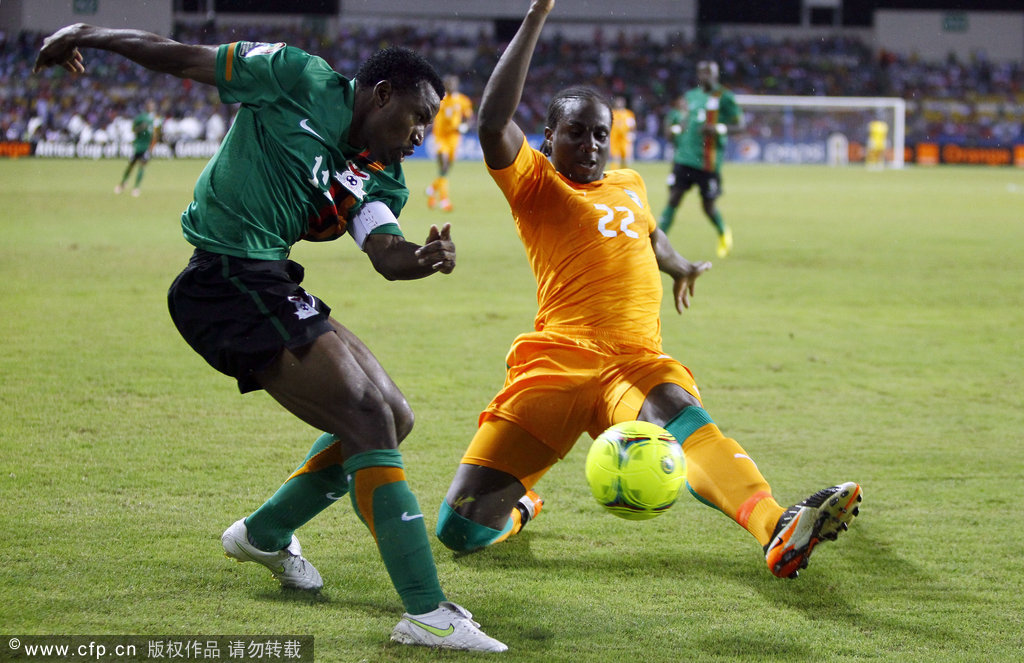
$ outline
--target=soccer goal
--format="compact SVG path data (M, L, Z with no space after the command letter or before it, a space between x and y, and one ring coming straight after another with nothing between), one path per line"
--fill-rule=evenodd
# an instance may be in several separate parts
M896 97L847 97L760 95L736 94L736 100L744 112L747 128L734 142L732 157L740 161L760 161L778 163L825 163L837 165L863 159L870 143L869 126L873 122L885 122L881 137L885 143L886 165L891 168L904 167L906 101Z

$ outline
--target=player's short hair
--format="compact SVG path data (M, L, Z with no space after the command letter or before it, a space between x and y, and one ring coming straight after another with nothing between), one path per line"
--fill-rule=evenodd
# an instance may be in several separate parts
M572 100L585 100L604 105L611 114L612 106L607 97L592 87L580 85L568 87L556 93L549 103L547 110L545 122L548 127L552 128L556 127L563 117L567 103Z
M389 81L396 92L405 92L415 90L421 81L427 81L442 99L445 95L445 89L441 78L433 66L424 57L408 48L400 47L389 47L378 51L365 60L357 72L355 79L360 86L371 88L379 82L385 80Z

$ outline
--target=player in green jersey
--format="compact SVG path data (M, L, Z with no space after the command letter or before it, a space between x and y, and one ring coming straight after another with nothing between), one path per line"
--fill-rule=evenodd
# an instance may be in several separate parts
M409 197L400 162L422 143L445 90L432 65L408 49L388 48L366 59L353 80L336 73L324 60L283 44L239 42L217 46L187 45L147 32L75 24L47 37L36 60L36 71L52 65L84 73L80 46L112 51L150 69L216 86L224 103L241 103L234 124L195 185L194 199L181 217L184 235L196 251L167 294L171 317L187 342L215 368L236 378L241 392L263 389L293 414L323 432L305 458L275 494L249 516L234 523L221 536L226 555L241 561L255 561L268 567L285 588L318 590L324 581L304 556L293 531L348 493L356 513L367 526L406 611L391 635L397 642L463 650L504 651L508 647L483 633L467 610L447 600L439 584L422 512L406 481L398 445L411 431L414 415L402 393L364 343L329 314L331 308L302 289L303 267L287 259L292 245L301 240L326 241L348 234L385 279L416 279L454 270L456 256L449 225L431 227L423 246L404 240L396 218Z
M120 182L115 188L115 194L121 194L129 178L132 169L137 166L135 182L131 194L136 197L140 195L140 185L143 178L145 169L151 154L151 150L156 141L159 124L156 114L156 104L152 101L148 101L144 110L133 118L132 130L134 135L133 144L133 154Z
M732 234L715 204L722 191L721 163L729 132L741 129L743 125L743 116L732 92L719 83L719 71L717 63L710 61L700 61L697 66L698 86L685 93L668 115L665 123L674 148L673 171L669 178L669 198L659 220L659 227L666 233L672 224L678 207L686 191L695 184L700 188L704 213L714 225L719 237L717 252L719 257L725 257L732 249Z

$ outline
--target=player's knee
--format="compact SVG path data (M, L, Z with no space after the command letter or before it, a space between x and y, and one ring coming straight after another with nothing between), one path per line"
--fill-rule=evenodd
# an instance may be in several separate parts
M396 405L392 405L392 411L397 443L403 441L411 432L414 426L415 420L415 413L404 398Z
M664 426L664 422L668 422L688 407L701 405L700 401L683 387L674 383L663 383L656 386L649 391L639 412L637 418Z
M413 424L413 414L407 404L398 405L383 396L379 390L367 389L361 392L351 390L344 396L339 395L333 402L314 404L313 408L289 407L290 411L307 421L325 422L316 425L336 436L342 443L345 456L370 450L397 448L398 443L411 432Z

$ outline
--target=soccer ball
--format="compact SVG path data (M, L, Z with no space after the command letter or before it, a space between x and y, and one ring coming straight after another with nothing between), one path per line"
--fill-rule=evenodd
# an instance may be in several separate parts
M587 481L596 500L615 516L630 520L644 520L653 518L665 512L675 503L681 486L686 478L685 462L681 446L669 432L651 422L629 421L611 426L595 439L588 453L585 467Z

